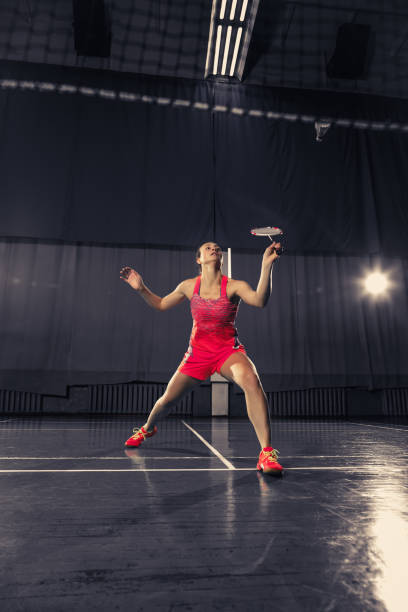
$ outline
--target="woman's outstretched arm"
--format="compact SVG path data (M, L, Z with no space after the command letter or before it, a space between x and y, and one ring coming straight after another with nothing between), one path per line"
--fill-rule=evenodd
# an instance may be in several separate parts
M265 307L272 292L272 276L273 264L279 257L277 252L281 247L280 243L272 242L267 248L263 255L261 273L256 291L254 291L248 283L244 281L236 281L236 286L235 293L247 304L258 307Z
M140 274L130 267L124 267L120 272L120 278L126 282L141 295L148 305L160 311L163 311L175 306L179 303L184 300L186 296L185 291L185 285L186 281L182 281L173 292L164 297L163 298L153 293L144 283Z

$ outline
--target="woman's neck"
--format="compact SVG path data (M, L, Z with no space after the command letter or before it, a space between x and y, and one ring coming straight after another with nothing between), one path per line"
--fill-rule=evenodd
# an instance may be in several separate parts
M209 268L204 266L201 273L201 280L206 286L219 285L221 284L222 277L222 273L220 269L217 269L213 267Z

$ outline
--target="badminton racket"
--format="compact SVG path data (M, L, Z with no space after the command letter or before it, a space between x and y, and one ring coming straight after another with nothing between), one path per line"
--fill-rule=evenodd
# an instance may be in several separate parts
M263 227L255 228L251 229L251 234L257 236L265 237L266 235L273 242L272 236L279 236L283 235L282 229L277 227L265 226L267 227ZM278 249L275 249L276 253L280 256L283 251L282 247Z

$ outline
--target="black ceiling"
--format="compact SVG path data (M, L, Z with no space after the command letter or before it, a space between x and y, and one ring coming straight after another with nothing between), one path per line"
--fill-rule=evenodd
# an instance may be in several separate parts
M408 0L315 0L261 0L245 74L245 83L270 87L287 87L365 93L404 98L408 98ZM0 0L0 59L101 69L159 76L195 79L203 79L212 4L211 0L106 0L112 36L111 52L108 58L77 56L74 45L72 0ZM372 45L368 70L364 79L334 79L327 76L326 65L335 48L337 30L342 23L369 24L372 32Z

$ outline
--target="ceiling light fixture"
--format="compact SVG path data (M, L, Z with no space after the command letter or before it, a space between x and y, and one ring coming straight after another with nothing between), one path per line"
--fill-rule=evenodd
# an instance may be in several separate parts
M260 0L213 0L206 64L204 77L230 81L242 81L246 59Z

